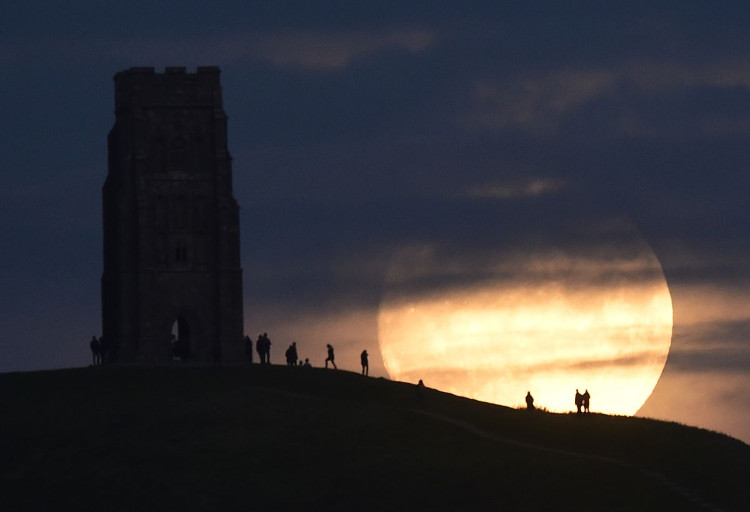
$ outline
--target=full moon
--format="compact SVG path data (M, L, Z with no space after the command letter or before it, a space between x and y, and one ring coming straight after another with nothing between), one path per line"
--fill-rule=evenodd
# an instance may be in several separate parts
M672 301L659 260L644 240L636 238L625 248L589 247L587 252L556 249L464 257L459 250L445 251L437 244L425 243L402 248L393 258L378 316L379 343L386 369L392 379L416 383L420 378L429 387L472 398L513 407L523 406L527 390L534 396L536 406L554 412L572 411L576 389L591 392L591 411L627 415L635 414L652 392L664 368L672 337Z

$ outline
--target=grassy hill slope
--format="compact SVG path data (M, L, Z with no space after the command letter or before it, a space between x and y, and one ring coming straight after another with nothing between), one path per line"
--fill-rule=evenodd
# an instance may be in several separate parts
M528 412L483 403L427 389L420 393L416 386L334 370L252 366L227 368L191 367L111 367L0 375L0 402L3 414L0 430L0 501L3 510L453 510L706 510L710 503L723 510L750 510L750 493L743 475L750 462L750 446L723 435L682 425L639 418Z

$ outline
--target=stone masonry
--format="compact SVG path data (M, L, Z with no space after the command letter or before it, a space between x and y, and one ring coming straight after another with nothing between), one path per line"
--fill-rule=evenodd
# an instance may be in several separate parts
M240 361L243 355L243 316L242 271L240 265L239 209L232 191L231 157L227 147L227 119L223 109L219 67L199 67L193 74L180 67L168 67L162 74L149 67L136 67L115 74L115 123L108 136L108 172L103 190L104 240L104 269L102 279L102 310L103 336L110 353L109 360L117 362L165 362L176 359L210 362Z

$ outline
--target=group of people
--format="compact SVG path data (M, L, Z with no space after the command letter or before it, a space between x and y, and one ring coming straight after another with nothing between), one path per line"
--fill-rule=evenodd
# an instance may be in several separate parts
M285 353L286 360L287 362L287 366L296 366L311 367L310 363L309 358L305 358L304 364L298 356L296 342L293 342L288 348Z
M106 361L109 353L108 347L103 337L98 338L94 335L91 340L89 344L92 355L92 365L95 366L101 365L103 361Z
M576 390L575 397L575 403L577 410L578 415L583 411L585 413L590 413L590 394L587 389L582 395L577 388ZM534 399L529 390L525 398L526 404L528 410L535 410Z
M577 413L581 413L583 408L583 412L588 413L590 412L590 395L587 389L582 395L577 388L576 390L575 399L575 404L577 408Z
M255 347L260 359L260 364L270 364L270 352L271 342L266 332L259 336ZM298 354L296 342L292 342L285 352L285 357L287 366L298 366L309 367L311 366L309 358L305 358L304 364ZM326 344L327 353L324 362L326 369L331 362L333 369L338 369L335 360L335 354L334 347L330 344ZM362 375L369 376L369 355L367 350L363 350L360 355L360 359L362 368ZM249 336L245 336L245 350L247 359L249 363L253 363L253 350L252 341Z
M270 364L270 354L271 342L266 332L261 335L260 334L256 343L256 350L259 356L260 360L260 364ZM250 339L246 336L246 342Z
M109 352L108 348L103 337L93 335L89 343L92 356L92 365L97 366L108 360ZM258 337L254 347L259 357L259 364L270 364L270 356L271 340L265 332ZM186 360L189 355L189 346L173 334L171 340L173 360ZM296 342L292 342L285 352L286 364L290 366L311 366L308 357L302 362L298 355ZM245 354L248 362L253 364L253 342L249 336L244 336ZM327 344L327 354L324 362L327 369L329 361L335 370L336 368L334 348L331 344ZM362 368L362 375L368 376L369 372L368 350L363 350L360 356Z

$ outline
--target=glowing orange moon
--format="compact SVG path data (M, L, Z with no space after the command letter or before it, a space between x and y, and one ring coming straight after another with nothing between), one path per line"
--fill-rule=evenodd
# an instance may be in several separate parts
M472 266L442 259L437 247L428 244L405 248L394 259L388 275L388 290L382 301L378 317L379 342L385 366L391 378L409 382L424 381L427 386L476 399L511 406L522 406L528 390L534 396L536 406L559 412L574 410L573 398L576 388L590 390L592 411L633 415L650 395L663 370L672 341L672 300L659 261L645 242L622 256L588 257L563 252L517 254L489 264L483 271L483 277L471 279L469 284L459 284L463 273L475 275Z

